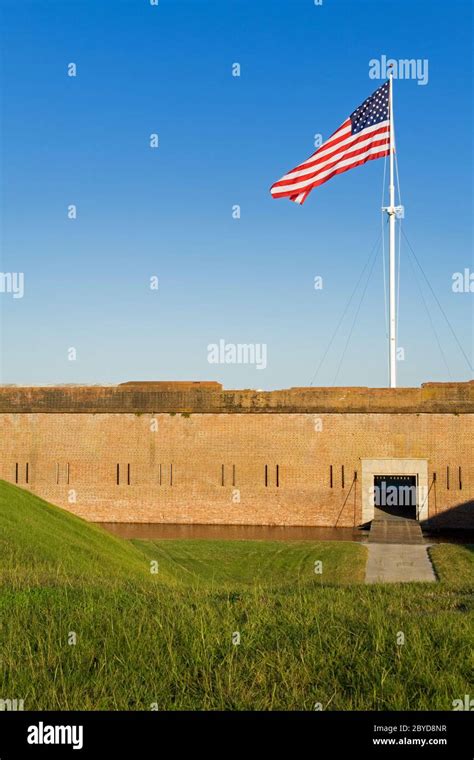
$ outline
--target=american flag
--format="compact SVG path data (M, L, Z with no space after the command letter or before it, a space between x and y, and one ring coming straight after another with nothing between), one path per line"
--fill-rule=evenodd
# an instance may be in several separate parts
M390 151L389 81L387 81L360 105L331 137L325 142L306 160L273 184L270 191L274 198L287 198L302 205L313 188L324 183L332 177L374 159L386 156Z

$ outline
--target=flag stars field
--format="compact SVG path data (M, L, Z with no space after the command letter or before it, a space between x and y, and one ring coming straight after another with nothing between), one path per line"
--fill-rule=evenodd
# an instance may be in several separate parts
M390 149L390 119L389 104L390 82L388 81L379 88L357 108L335 133L325 142L308 159L284 176L271 187L271 193L274 198L287 198L302 205L313 188L322 184L334 176L374 159L388 156Z

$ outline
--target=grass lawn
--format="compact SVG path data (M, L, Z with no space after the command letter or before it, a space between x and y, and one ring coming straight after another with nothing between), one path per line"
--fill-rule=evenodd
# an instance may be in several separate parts
M438 544L430 547L429 554L436 571L437 575L445 584L449 584L453 588L463 589L468 585L474 586L474 545L459 546L455 546L451 544Z
M152 561L157 560L161 579L176 586L186 586L217 591L239 587L261 586L275 588L300 586L309 584L319 586L328 584L339 585L364 581L366 557L366 549L359 544L347 542L277 541L217 540L168 540L140 541L136 540L132 543ZM314 564L320 562L320 567Z
M123 541L9 484L0 482L0 698L25 699L25 709L212 709L313 710L318 702L323 709L451 709L453 700L473 693L474 609L474 548L440 544L430 550L440 582L436 584L363 585L366 547L347 542ZM158 562L158 573L150 573L150 562ZM317 561L322 562L322 575L313 571Z

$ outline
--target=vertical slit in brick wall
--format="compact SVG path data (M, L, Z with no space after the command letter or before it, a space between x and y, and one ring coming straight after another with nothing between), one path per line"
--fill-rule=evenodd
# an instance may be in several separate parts
M333 465L330 465L330 488L333 488Z
M236 482L236 467L234 463L232 473L232 484L235 488Z
M25 481L28 485L29 479L29 463L26 463L25 468Z
M16 463L15 468L15 483L18 483L19 467L18 463Z
M269 486L268 485L268 465L265 465L264 473L264 477L265 487Z
M345 487L345 480L344 465L342 465L341 468L341 484L343 490Z
M276 465L276 485L278 488L280 484L279 479L279 465Z
M127 466L127 485L129 485L131 484L130 473L130 463L128 463Z
M67 483L69 486L70 482L70 465L68 462L66 465L66 475Z
M450 475L449 466L447 466L446 471L446 484L447 490L450 490Z
M174 465L170 464L170 486L174 485L173 484L173 466Z
M159 467L159 484L161 487L162 483L162 465L160 462Z
M59 463L56 463L56 484L59 484Z
M225 467L223 463L221 466L221 486L224 486L225 484Z
M116 469L116 484L119 485L120 483L120 466L117 462Z
M462 470L460 465L459 468L458 472L459 476L459 490L462 490Z

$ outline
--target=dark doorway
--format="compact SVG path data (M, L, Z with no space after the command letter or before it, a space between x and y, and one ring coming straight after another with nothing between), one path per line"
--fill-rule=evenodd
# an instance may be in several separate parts
M417 519L417 479L416 475L411 476L403 475L378 475L374 477L374 502L375 508L386 514L398 517L413 519Z

